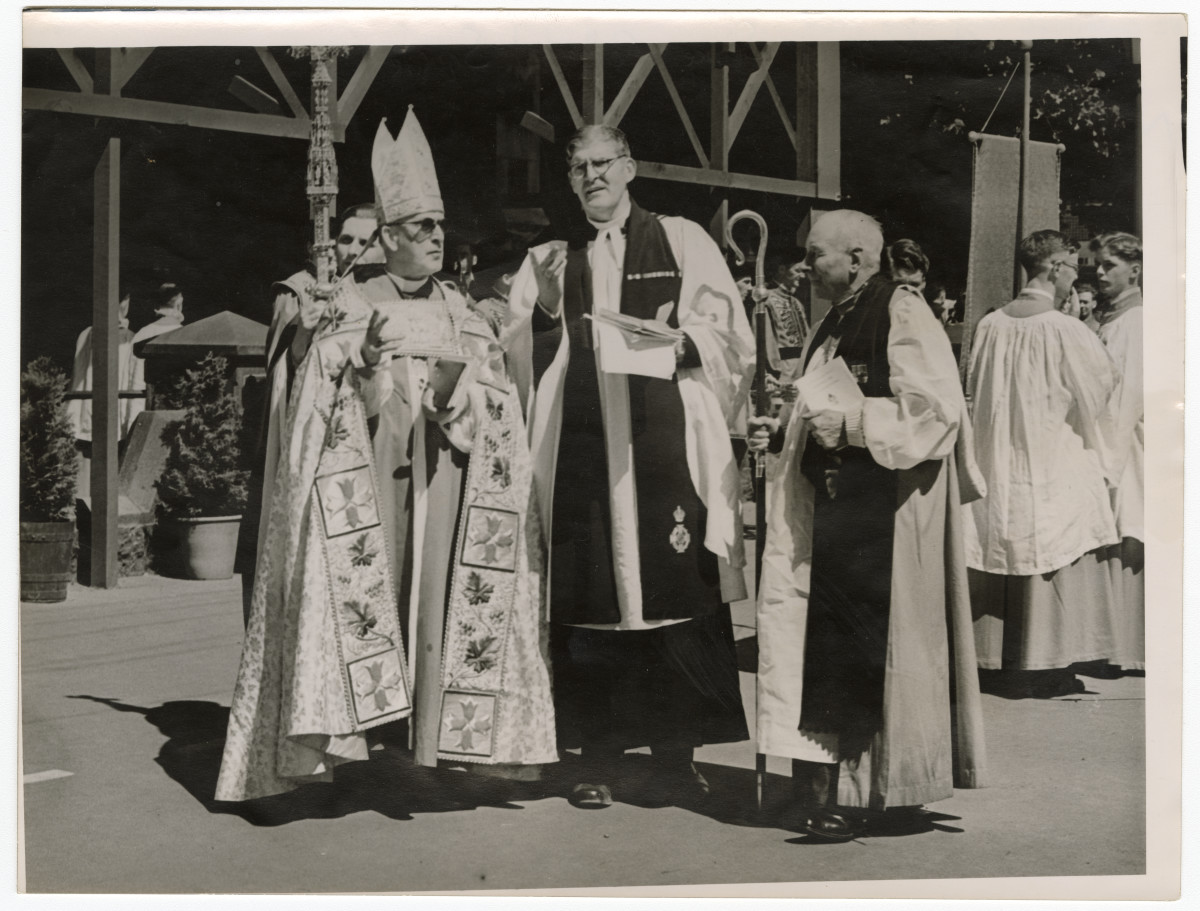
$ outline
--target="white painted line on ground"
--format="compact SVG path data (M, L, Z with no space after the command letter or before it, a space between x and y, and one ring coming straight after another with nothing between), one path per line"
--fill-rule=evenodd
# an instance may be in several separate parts
M73 776L74 773L61 770L53 769L40 772L27 774L23 776L23 784L30 784Z

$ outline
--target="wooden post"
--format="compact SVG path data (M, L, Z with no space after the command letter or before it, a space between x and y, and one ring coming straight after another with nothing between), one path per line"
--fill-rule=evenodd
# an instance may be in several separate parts
M841 123L840 46L838 42L817 42L817 89L818 93L817 110L817 196L822 199L841 199Z
M604 45L582 45L582 117L584 124L599 124L604 118L604 68L603 63Z
M817 44L810 42L800 42L795 45L796 61L796 108L795 112L796 134L796 179L811 181L815 184L818 180L817 127L819 113Z
M94 175L93 306L93 382L90 546L91 550L91 587L114 588L118 583L118 424L118 304L120 177L120 138L109 138Z
M1022 41L1024 78L1023 112L1022 131L1020 142L1016 244L1014 249L1018 248L1026 233L1027 219L1026 215L1030 160L1029 150L1031 121L1031 55L1032 41ZM1028 279L1018 258L1014 256L1014 297L1018 295Z
M729 71L727 58L733 51L734 45L730 43L713 43L710 50L712 70L711 76L710 159L709 168L727 174L729 170ZM726 245L726 226L728 219L728 195L722 195L719 200L717 212L711 225L711 230L723 249Z

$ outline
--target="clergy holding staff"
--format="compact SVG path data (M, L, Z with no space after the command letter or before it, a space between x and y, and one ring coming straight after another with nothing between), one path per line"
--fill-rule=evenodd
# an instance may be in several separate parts
M526 403L538 504L548 540L548 589L560 747L581 746L581 762L570 786L569 801L580 808L603 808L628 794L639 802L684 804L704 799L710 788L693 763L693 749L703 744L747 740L728 602L746 598L738 477L730 440L752 376L754 343L740 295L715 242L694 222L644 211L627 191L638 170L622 131L593 124L582 129L567 144L567 175L587 219L576 236L533 248L515 278L501 335ZM651 749L653 774L649 788L635 795L623 753L646 745ZM549 367L536 376L531 356L533 332L558 334L557 353Z
M959 505L984 493L972 456L970 427L955 361L946 334L916 290L879 273L883 239L879 223L861 212L840 209L820 216L808 237L806 262L813 290L834 304L806 341L798 400L784 429L771 417L752 418L751 450L782 445L780 463L768 492L768 528L758 602L758 751L793 759L795 825L819 839L846 840L879 828L924 826L920 805L950 797L954 786L980 787L984 769L979 697ZM829 379L820 396L802 387Z

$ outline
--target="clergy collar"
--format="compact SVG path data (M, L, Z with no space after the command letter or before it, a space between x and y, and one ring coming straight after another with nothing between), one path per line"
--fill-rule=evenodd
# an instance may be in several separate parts
M1094 313L1096 320L1102 324L1110 322L1129 310L1142 305L1141 289L1138 285L1127 289L1111 301L1094 308Z
M867 286L875 277L879 273L874 273L859 285L848 292L839 300L832 304L832 309L836 310L840 318L845 316L846 313L854 307L862 293Z
M432 285L433 277L427 276L416 279L406 279L389 271L385 273L404 297L428 297L428 293L420 293L425 288Z
M598 234L602 233L611 228L623 225L628 218L631 211L631 200L627 191L621 199L613 213L613 217L607 221L602 222L598 222L588 218L588 222L595 228Z
M1054 302L1054 294L1043 289L1026 286L1019 292L1018 297L1023 297L1036 296L1046 298Z

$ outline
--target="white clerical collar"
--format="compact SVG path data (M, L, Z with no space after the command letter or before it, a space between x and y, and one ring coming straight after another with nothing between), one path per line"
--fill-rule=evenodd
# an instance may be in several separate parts
M426 276L414 279L407 279L389 271L387 275L402 293L409 294L414 293L430 281L430 276Z
M596 229L598 234L602 233L614 227L618 227L626 221L631 211L631 201L628 193L626 192L618 204L611 219L603 222L598 222L588 218L589 223Z
M1053 301L1055 296L1051 293L1042 289L1027 286L1020 291L1017 297L1040 296Z
M1141 294L1141 287L1134 285L1122 292L1109 302L1109 307L1114 308L1119 304L1136 294Z

